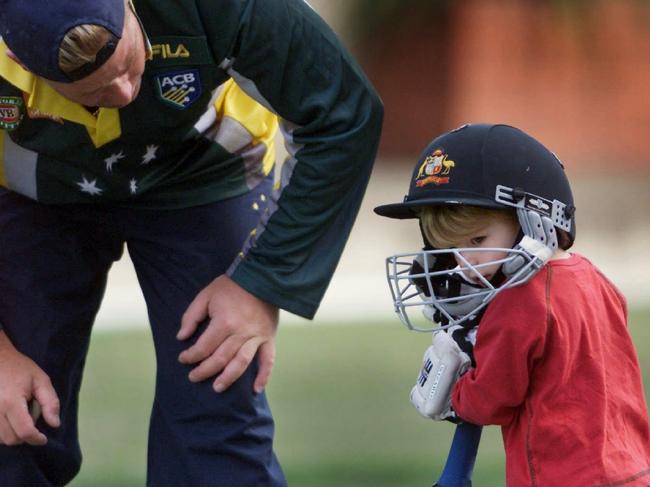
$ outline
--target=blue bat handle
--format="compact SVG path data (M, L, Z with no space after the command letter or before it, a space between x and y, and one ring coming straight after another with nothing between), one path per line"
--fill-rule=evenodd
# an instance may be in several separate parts
M436 485L440 487L471 487L472 483L471 479L483 427L468 423L461 423L457 425L447 460L441 476Z

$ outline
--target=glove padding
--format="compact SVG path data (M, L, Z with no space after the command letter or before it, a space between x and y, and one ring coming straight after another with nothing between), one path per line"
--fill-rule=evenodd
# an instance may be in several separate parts
M412 389L410 395L411 402L422 416L436 420L442 420L451 418L456 415L451 408L451 390L456 380L470 367L470 357L462 351L450 335L443 331L433 333L432 344L425 352L422 366L416 384Z

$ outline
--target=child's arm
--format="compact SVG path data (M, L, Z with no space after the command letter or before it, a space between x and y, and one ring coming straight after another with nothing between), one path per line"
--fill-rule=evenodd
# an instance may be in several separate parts
M506 424L511 421L525 399L529 389L531 373L536 363L544 355L547 312L544 299L535 299L528 290L530 285L507 290L491 303L481 321L474 350L476 366L458 380L452 389L452 402L454 411L465 420L477 424ZM542 280L535 284L544 286L546 281Z
M47 437L36 428L35 423L36 419L30 415L30 402L32 412L40 408L44 419L52 428L60 425L58 397L47 374L34 362L26 356L17 351L5 333L0 330L0 443L11 446L26 443L37 446L47 444Z

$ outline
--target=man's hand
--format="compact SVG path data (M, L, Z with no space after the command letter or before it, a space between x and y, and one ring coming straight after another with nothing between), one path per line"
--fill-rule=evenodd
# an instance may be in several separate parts
M246 291L224 274L217 278L197 295L183 316L180 330L176 337L180 340L185 340L193 335L202 321L209 318L209 324L195 343L179 355L180 363L191 365L198 364L189 374L189 379L193 382L199 382L217 375L212 386L216 392L222 392L238 379L248 367L258 352L259 360L259 371L254 383L255 393L261 393L269 379L275 358L275 336L278 324L278 308L263 301Z
M54 428L60 427L59 410L60 406L58 397L47 374L35 363L30 359L16 350L4 332L0 331L0 443L11 446L25 443L36 446L41 446L47 444L47 437L36 428L35 421L40 413L48 425ZM30 415L30 408L34 416Z

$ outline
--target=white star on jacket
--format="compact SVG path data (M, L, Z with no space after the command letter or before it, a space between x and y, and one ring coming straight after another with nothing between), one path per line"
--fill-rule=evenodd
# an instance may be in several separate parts
M106 171L110 173L111 172L112 172L113 165L118 162L122 159L125 158L123 151L118 152L120 153L115 153L113 154L109 157L103 160L106 164Z
M87 193L93 196L98 196L104 191L96 186L97 180L88 181L84 175L83 181L75 183L80 187L80 191Z
M129 183L130 187L130 191L132 195L136 194L137 190L138 190L137 186L137 182L135 178L132 178Z
M156 153L159 147L160 146L154 145L147 145L146 148L146 153L142 156L142 160L141 165L145 165L157 158L157 157Z

